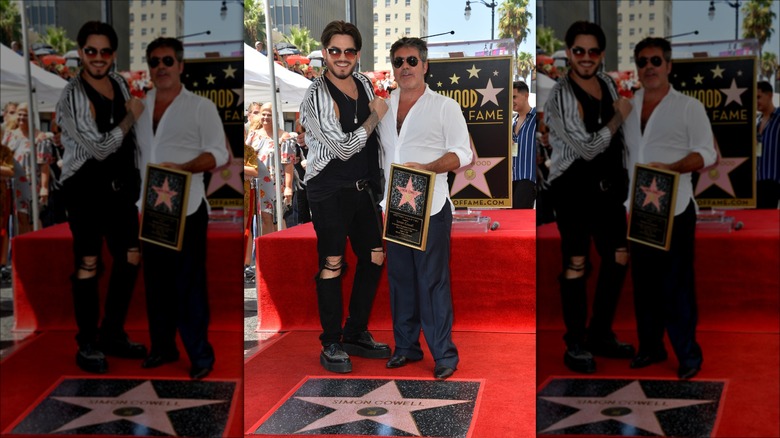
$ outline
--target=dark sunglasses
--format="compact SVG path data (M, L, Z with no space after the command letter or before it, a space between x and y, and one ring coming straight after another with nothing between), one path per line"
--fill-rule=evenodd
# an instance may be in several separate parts
M657 67L661 66L662 62L662 58L658 56L654 56L650 58L645 57L641 57L636 60L636 64L638 68L643 68L647 66L648 62L649 61L653 66Z
M591 48L587 50L587 53L591 59L595 59L599 57L602 53L602 49L598 48ZM571 52L577 57L581 57L585 55L586 49L581 47L577 46L571 49Z
M103 48L99 50L93 47L86 47L82 50L87 57L92 58L96 57L99 53L103 59L110 59L114 52L114 49L110 48Z
M344 48L343 52L345 56L348 60L353 60L357 56L358 50L353 48L345 49ZM342 53L342 49L336 47L332 47L327 49L327 51L331 56L335 57L339 57Z
M403 64L405 60L409 65L411 67L413 67L417 66L419 61L417 57L412 56L406 57L408 58L397 57L393 59L392 63L395 68L400 68Z
M166 66L171 67L174 63L174 58L171 56L165 56L161 58L157 57L153 57L148 60L148 65L152 68L157 68L161 61Z

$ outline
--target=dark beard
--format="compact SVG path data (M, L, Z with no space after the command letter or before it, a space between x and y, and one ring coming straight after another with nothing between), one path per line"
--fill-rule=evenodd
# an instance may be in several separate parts
M110 69L109 67L104 74L100 75L96 75L91 72L89 68L85 67L83 70L88 76L96 80L100 80L104 78L109 75Z

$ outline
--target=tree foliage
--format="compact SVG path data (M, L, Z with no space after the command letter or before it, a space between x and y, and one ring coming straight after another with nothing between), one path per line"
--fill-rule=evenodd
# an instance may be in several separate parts
M538 26L536 30L537 39L536 43L538 48L542 50L547 54L551 56L555 52L564 48L566 43L556 37L554 30L550 27L542 26Z
M251 47L255 47L255 42L258 41L265 43L266 39L264 6L261 0L244 0L244 42Z
M516 65L518 77L527 78L530 73L535 69L534 56L530 53L524 52L520 52L516 59Z
M772 0L750 0L742 6L742 13L744 14L743 23L743 38L755 38L759 43L759 59L761 59L761 54L764 43L770 40L773 32L772 22L776 14L771 10Z
M528 0L507 0L499 6L499 38L510 38L514 40L515 44L515 55L517 55L519 49L519 45L527 38L529 24L533 17L532 13L528 10Z
M776 54L771 52L763 52L761 60L760 69L761 75L770 80L770 82L774 79L780 65L778 65L778 58Z
M7 46L10 46L12 41L18 41L21 43L22 38L21 29L21 18L17 6L16 1L8 0L0 0L0 41Z
M304 54L308 54L315 50L321 44L312 37L308 28L304 27L300 28L296 26L289 27L290 35L285 35L284 38L285 41L294 45Z
M46 34L41 37L41 42L48 44L54 48L59 54L63 55L69 51L75 49L77 45L76 42L68 38L65 28L60 27L46 27Z

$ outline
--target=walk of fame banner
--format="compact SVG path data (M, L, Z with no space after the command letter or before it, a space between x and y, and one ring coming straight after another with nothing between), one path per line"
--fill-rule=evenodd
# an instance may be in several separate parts
M699 207L716 207L735 208L756 207L755 191L756 167L755 147L756 141L755 119L756 115L756 56L734 56L734 57L679 59L673 60L670 81L675 89L702 102L709 117L719 153L719 161L716 165L693 173L694 195Z
M495 56L439 59L430 59L427 83L433 91L451 98L460 104L471 137L474 159L473 163L449 174L451 200L456 208L511 208L511 132L512 56Z
M195 94L209 99L214 102L220 115L228 142L229 160L227 164L204 174L204 182L209 203L212 207L241 207L243 203L243 125L244 121L243 88L244 77L243 58L234 56L233 58L210 58L185 60L182 82L186 88ZM199 129L194 124L191 129Z

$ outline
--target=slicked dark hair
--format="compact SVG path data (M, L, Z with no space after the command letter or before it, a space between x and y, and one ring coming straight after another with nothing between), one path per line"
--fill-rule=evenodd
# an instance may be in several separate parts
M77 43L79 47L83 49L85 47L88 37L92 35L102 35L108 38L111 47L115 52L118 47L118 37L116 32L110 24L98 21L88 21L80 29L77 36Z
M771 94L773 93L773 89L771 85L768 81L758 81L757 84L757 90L761 91L762 92Z
M519 81L519 80L513 82L513 89L518 90L518 92L529 93L530 93L530 91L528 85L523 81Z
M396 51L403 47L409 47L414 48L418 50L420 55L420 62L427 62L428 56L428 50L426 41L422 39L414 37L403 37L398 40L391 46L390 53L391 59L393 58Z
M353 38L356 50L360 51L362 47L362 38L358 29L354 24L341 20L337 20L329 23L323 30L320 40L323 48L327 49L333 36L342 34L350 36Z
M167 37L159 37L148 44L146 51L146 58L148 62L152 52L157 49L163 47L167 47L173 49L177 62L183 62L184 51L183 44L179 39Z
M639 53L643 50L647 48L658 48L662 50L664 58L666 62L670 62L672 58L672 50L671 45L668 40L663 38L653 37L647 37L635 45L634 52L634 58L635 60L639 58Z
M599 49L605 50L606 46L606 37L601 27L594 23L586 21L575 21L568 29L565 36L565 42L568 49L572 48L576 37L580 35L591 35L596 38Z

